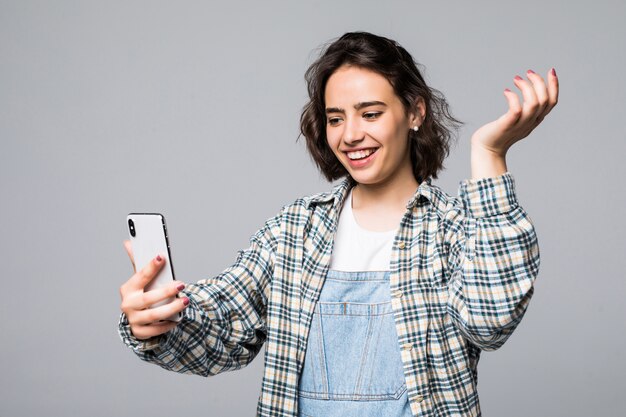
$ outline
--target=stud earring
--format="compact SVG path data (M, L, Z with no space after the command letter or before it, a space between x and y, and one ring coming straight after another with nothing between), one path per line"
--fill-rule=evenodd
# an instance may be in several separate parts
M415 125L412 129L416 132L419 130L419 126Z

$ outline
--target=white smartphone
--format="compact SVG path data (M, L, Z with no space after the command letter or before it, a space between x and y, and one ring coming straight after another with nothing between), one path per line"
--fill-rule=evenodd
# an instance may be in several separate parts
M159 213L130 213L127 217L128 230L132 246L133 254L136 270L138 271L145 266L158 254L164 255L166 261L164 266L157 275L144 289L144 292L164 286L172 282L175 278L173 266L170 251L169 240L164 216ZM178 297L175 296L149 306L156 307L167 304ZM171 316L166 320L178 322L182 319L182 313L178 313Z

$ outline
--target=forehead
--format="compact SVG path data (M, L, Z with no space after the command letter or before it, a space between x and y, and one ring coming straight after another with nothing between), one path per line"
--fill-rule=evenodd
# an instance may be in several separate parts
M388 102L395 100L399 102L399 98L396 96L392 86L386 78L380 74L374 71L360 67L352 66L343 66L332 73L327 82L325 88L325 100L327 105L337 104L341 102L356 102L378 100Z

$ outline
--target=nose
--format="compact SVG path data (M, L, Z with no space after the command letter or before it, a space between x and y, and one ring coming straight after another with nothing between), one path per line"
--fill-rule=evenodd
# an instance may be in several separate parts
M343 139L344 143L351 145L351 144L359 142L363 140L364 136L364 132L360 123L359 119L354 117L347 117L344 124L345 128L343 134Z

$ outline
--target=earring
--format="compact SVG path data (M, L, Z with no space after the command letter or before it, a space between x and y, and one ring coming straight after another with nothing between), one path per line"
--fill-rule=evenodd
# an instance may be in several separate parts
M419 130L419 126L415 125L412 129L416 132Z

